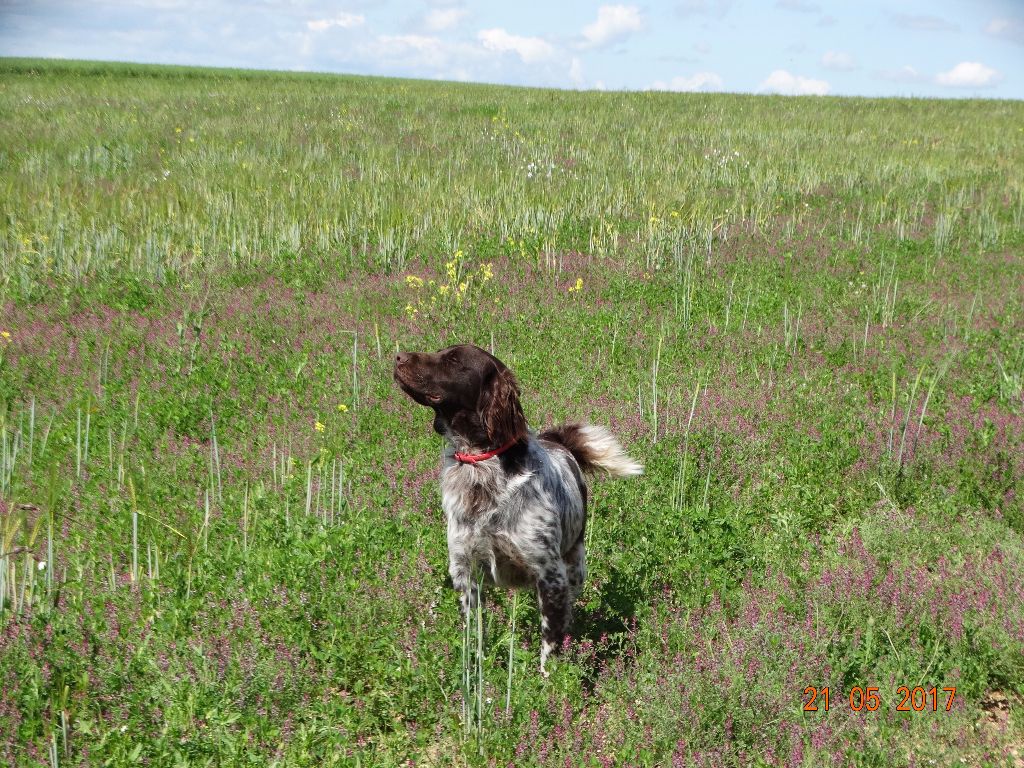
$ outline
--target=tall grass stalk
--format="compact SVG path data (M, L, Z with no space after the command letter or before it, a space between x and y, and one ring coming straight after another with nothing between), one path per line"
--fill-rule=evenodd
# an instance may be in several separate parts
M6 425L6 415L0 415L0 495L8 494L14 476L16 452L14 446L16 438L13 434L9 443Z
M30 467L32 466L34 458L34 438L35 424L36 404L35 397L33 394L30 404L29 429L29 458L28 462Z
M484 686L483 667L484 655L483 622L483 574L480 570L478 577L477 586L476 617L476 699L477 711L476 715L477 731L477 747L479 755L483 755L483 696Z
M66 706L67 702L63 701L60 713L61 725L62 741L64 748L64 754L65 758L70 758L70 745L68 737L68 719ZM64 696L66 698L67 689L65 689Z
M243 552L248 552L248 533L249 521L248 517L249 497L249 486L247 482L244 489L243 508L243 523L242 527L243 535Z
M505 710L506 716L510 715L511 707L511 693L513 681L514 655L518 600L519 590L513 590L512 595L511 626L509 639L508 668Z
M328 501L328 507L325 513L325 525L333 524L335 505L336 501L337 479L337 458L332 459L330 474L330 497Z
M893 452L893 448L895 424L896 402L897 398L896 393L896 372L893 368L891 375L891 409L889 422L890 424L887 448L887 456L891 457Z
M730 283L728 293L725 312L723 332L727 333L729 328L730 318L730 313L733 300L735 283L736 281L736 276L734 275Z
M82 427L81 408L77 407L76 446L76 478L81 478L82 458Z
M338 502L337 513L338 517L341 517L342 506L345 502L345 463L343 459L338 466Z
M48 595L52 593L53 583L54 547L54 508L52 503L48 505L47 514L48 525L47 536L46 572L45 574L47 591Z
M798 301L797 313L794 317L789 313L788 302L784 302L783 319L784 340L785 350L791 354L795 354L799 341L800 329L800 325L802 317L802 297Z
M916 400L916 394L925 368L921 366L910 390L902 431L897 462L898 469L902 471L903 465L904 450L906 442L907 433L913 407Z
M131 514L132 536L132 568L131 575L133 583L138 581L138 500L134 481L130 477L128 482Z
M483 632L483 572L479 570L473 573L470 589L474 591L476 606L465 613L462 652L462 700L463 734L465 739L475 738L478 753L483 755L483 691L484 687L483 670L484 653Z
M973 319L980 292L975 292L965 321L964 330L964 341L969 342L971 338L973 326Z
M82 459L82 468L87 470L89 456L91 412L92 408L91 399L91 393L86 402L85 422L84 431L84 443Z
M211 468L215 469L215 473L217 497L218 503L223 504L223 489L221 473L221 466L214 414L211 412L211 447L212 455Z
M308 518L311 512L312 496L312 462L307 461L307 476L305 494L305 514Z
M652 442L656 443L658 441L659 427L658 388L658 376L660 367L663 341L664 341L664 327L659 335L655 356L652 362L651 381L651 396L652 400L651 405L653 434L652 432Z
M40 455L45 454L49 436L56 415L56 411L54 411L51 416L43 435L40 448Z
M698 377L691 400L691 405L684 432L684 438L682 456L677 474L672 504L674 509L678 511L682 509L686 500L686 488L688 464L688 445L691 426L694 416L701 384Z
M204 499L204 517L200 533L202 539L204 551L207 551L211 512L211 503L210 499L212 494L212 489L206 489Z
M137 582L139 578L138 559L138 513L133 502L132 515L132 581Z
M944 376L948 370L952 362L952 356L944 361L930 381L922 406L913 442L913 446L915 451L919 442L924 420L930 400L939 382Z

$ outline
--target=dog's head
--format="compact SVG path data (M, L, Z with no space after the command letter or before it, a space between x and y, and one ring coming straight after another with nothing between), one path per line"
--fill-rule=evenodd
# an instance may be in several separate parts
M395 357L394 377L399 386L417 403L431 408L435 411L434 429L442 434L449 433L466 441L468 445L484 449L501 446L527 436L527 426L519 399L520 390L513 374L502 362L484 350L473 345L456 345L434 353L400 352Z

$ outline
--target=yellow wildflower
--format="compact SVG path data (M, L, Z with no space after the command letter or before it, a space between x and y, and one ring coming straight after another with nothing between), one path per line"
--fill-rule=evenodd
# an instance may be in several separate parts
M343 413L348 411L348 407L346 404L342 403L337 406L338 411Z
M408 286L416 289L423 288L424 282L420 277L413 275L406 275L406 282Z
M325 425L319 421L317 420L315 423L315 429L317 432L321 432L321 433L325 431Z
M9 332L5 330L4 331L0 331L0 337L1 337L6 341L10 340L11 336L10 332Z

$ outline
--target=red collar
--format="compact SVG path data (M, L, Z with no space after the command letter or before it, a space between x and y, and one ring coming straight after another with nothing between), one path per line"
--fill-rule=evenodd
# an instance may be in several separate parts
M455 452L454 457L459 463L466 464L474 464L502 454L508 450L519 442L519 438L514 438L501 447L479 454L466 454Z

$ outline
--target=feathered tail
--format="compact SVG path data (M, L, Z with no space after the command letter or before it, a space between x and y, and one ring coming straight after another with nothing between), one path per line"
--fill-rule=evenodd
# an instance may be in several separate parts
M644 472L643 465L630 458L614 436L604 427L589 425L570 424L546 430L538 434L540 439L559 443L571 453L583 471L590 474L605 473L613 477L624 477L640 475Z

